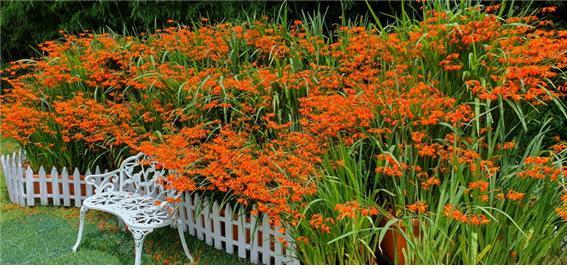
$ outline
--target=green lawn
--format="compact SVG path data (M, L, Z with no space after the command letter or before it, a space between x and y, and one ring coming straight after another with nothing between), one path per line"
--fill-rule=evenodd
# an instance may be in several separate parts
M77 235L79 208L49 207L22 207L10 203L7 194L7 190L3 174L0 173L0 264L134 264L134 243L130 233L119 229L116 218L109 214L93 211L89 211L81 245L76 254L71 251ZM176 230L169 228L162 228L156 230L147 237L144 244L143 264L187 264L188 261L183 252ZM208 246L203 242L187 235L186 237L189 248L194 257L197 264L248 264L245 260ZM0 153L4 154L15 151L17 147L10 142L0 138Z

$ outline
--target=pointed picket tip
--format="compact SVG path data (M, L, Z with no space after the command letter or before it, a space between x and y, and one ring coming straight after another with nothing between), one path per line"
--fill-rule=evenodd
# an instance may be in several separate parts
M29 165L26 169L25 174L26 172L26 177L31 178L33 177L33 173L34 173L30 166Z
M43 166L40 166L39 171L40 172L38 172L41 177L42 175L45 176L46 174L46 172Z

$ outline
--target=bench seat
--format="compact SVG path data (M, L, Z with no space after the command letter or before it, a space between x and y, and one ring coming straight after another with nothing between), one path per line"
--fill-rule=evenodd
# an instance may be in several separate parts
M116 191L112 192L105 192L93 195L84 200L83 205L89 209L98 210L110 213L118 217L129 227L140 229L152 229L166 226L173 223L173 209L168 206L160 206L161 201L155 198L137 193Z

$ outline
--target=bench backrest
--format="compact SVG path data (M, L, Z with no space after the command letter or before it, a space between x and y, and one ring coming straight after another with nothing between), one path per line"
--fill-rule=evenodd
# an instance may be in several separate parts
M167 197L177 199L180 195L173 189L165 189L164 184L158 180L163 179L167 172L168 171L158 167L158 163L152 160L143 153L140 153L124 160L120 167L120 178L119 191L124 191L133 192L154 197L165 202Z

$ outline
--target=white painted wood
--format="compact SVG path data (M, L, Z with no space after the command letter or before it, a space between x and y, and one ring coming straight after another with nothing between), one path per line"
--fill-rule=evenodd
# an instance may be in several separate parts
M243 213L239 213L238 219L234 222L237 224L238 228L238 237L237 244L236 244L238 248L238 256L241 258L246 258L246 250L247 246L246 239L245 219L245 215Z
M21 205L26 205L22 203L23 196L22 198L22 189L20 185L22 180L18 178L19 173L18 172L21 168L16 165L16 159L12 158L10 155L6 155L3 162L5 178L6 180L10 180L12 184L12 191L13 189L12 195L16 203L18 203Z
M60 179L56 168L54 166L51 171L52 194L52 199L53 205L58 206L60 205L60 195L59 191Z
M69 181L69 177L67 169L64 166L61 173L62 188L63 200L63 205L66 206L70 206L70 196Z
M24 171L23 166L20 161L17 165L17 172L13 174L13 179L17 179L17 193L20 201L20 205L22 206L26 206L26 202L24 194L25 189L24 182L25 181L24 176ZM14 161L14 166L16 165Z
M234 254L234 248L233 227L233 219L232 208L230 204L227 204L224 209L225 213L225 236L226 252L230 254Z
M21 204L21 190L19 184L21 180L18 177L18 169L15 162L11 159L10 158L7 154L5 158L4 156L4 161L7 161L3 163L4 169L5 179L11 181L11 185L13 202Z
M93 186L90 184L85 184L86 190L86 196L83 196L82 199L83 200L87 197L92 196L93 194ZM91 175L93 175L89 167L85 173L85 177Z
M260 262L259 259L259 222L257 216L253 215L251 216L250 225L251 238L250 257L250 262L254 264L258 264ZM253 210L254 212L256 208L254 206Z
M82 202L81 201L81 183L80 173L78 169L76 167L73 174L73 179L74 195L74 199L75 207L80 207Z
M185 202L187 215L187 219L186 223L189 234L195 236L196 232L195 227L195 222L193 201L193 197L188 193L186 193L185 196Z
M34 206L35 204L34 196L33 177L33 173L32 169L28 166L28 167L26 170L26 192L27 202L27 206Z
M271 250L271 234L270 236L271 230L268 218L265 214L263 217L262 226L262 234L263 232L262 239L262 263L266 264L270 264Z
M39 187L40 193L40 203L45 206L48 205L47 194L46 174L46 172L43 166L41 166L39 170L39 181L40 189Z
M9 157L9 155L4 156L3 154L1 157L0 155L0 160L2 164L2 169L4 173L4 178L5 178L9 196L11 202L14 203L13 195L14 191L12 185L12 169L6 165L8 165L8 162L6 161Z
M199 194L198 193L194 195L194 200L193 204L195 209L195 213L194 213L196 220L196 234L198 239L203 240L204 240L204 229L202 217L202 205L200 202Z
M186 216L186 209L185 202L183 201L179 204L178 211L178 216L182 223L176 227L181 229L184 233L187 228L185 223L187 219Z
M3 154L0 158L2 165L3 170L8 192L8 195L11 202L14 203L14 195L15 191L13 185L13 180L12 173L14 172L6 172L8 171L12 171L12 169L7 166L9 162L5 161L9 158L9 155L4 156Z
M221 217L220 213L219 204L215 201L213 204L212 209L212 213L211 218L213 222L213 232L212 237L214 240L214 244L215 248L220 249L222 249L221 224L221 220L220 222Z
M203 211L202 209L202 214L204 218L204 227L205 241L207 245L212 246L213 244L212 231L211 224L212 226L211 215L211 208L209 205L209 200L204 200Z
M17 184L15 180L13 179L15 178L14 174L16 170L14 169L15 165L12 165L10 159L10 155L5 155L7 156L2 155L1 160L7 187L9 198L12 203L17 203L18 198L17 193Z

